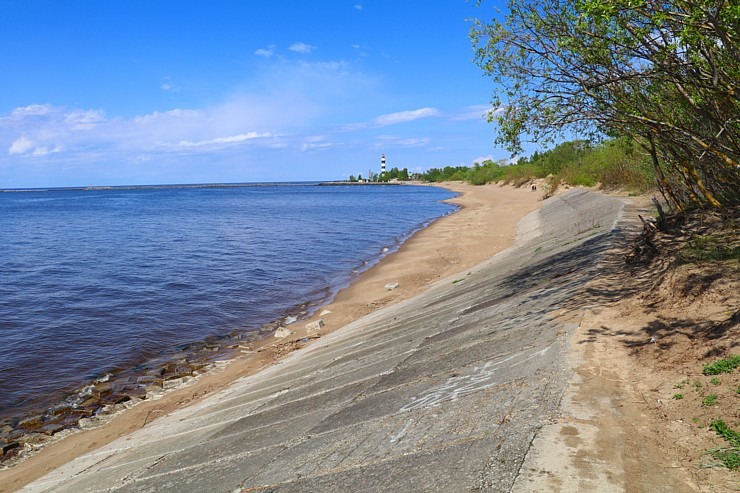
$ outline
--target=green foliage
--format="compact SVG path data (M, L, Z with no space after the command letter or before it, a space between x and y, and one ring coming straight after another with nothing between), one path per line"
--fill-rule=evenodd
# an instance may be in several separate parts
M700 262L711 261L740 260L740 247L727 244L720 239L712 235L701 235L693 237L689 240L681 253L681 257L687 261Z
M410 179L409 173L407 168L400 169L396 167L393 167L381 176L377 176L377 181L382 182L387 182L391 180L395 180L406 181Z
M672 398L676 400L680 400L684 398L684 395L680 393L676 393L678 394L674 394Z
M543 163L542 170L575 184L635 183L642 188L645 184L645 167L650 167L666 200L680 209L706 204L716 207L740 202L740 10L734 2L679 0L649 2L642 0L508 0L505 20L495 17L489 22L475 21L470 34L477 64L496 86L489 120L497 124L496 143L515 153L521 152L525 140L548 146L569 133L589 137L625 137L650 158L602 169L598 160L567 170L557 161Z
M740 468L740 433L732 429L721 419L713 419L710 424L710 428L730 443L730 448L721 448L710 451L711 455L716 459L720 461L729 469L734 470Z
M720 380L717 378L715 377L710 380L711 385L712 384L716 386L721 384Z
M536 151L530 158L523 158L514 164L509 164L487 160L482 163L475 163L472 167L456 166L447 166L441 169L433 168L420 176L422 180L433 182L460 180L476 185L497 182L514 185L518 187L535 179L543 179L550 177L551 192L556 188L555 183L565 183L575 186L593 186L600 183L602 186L626 188L641 193L649 189L654 181L653 171L644 156L634 152L632 144L627 139L616 139L603 142L595 145L583 140L565 142L551 149L541 153Z
M703 405L709 407L714 405L717 403L718 397L716 394L710 394L703 399L702 402Z
M432 168L419 176L421 180L429 182L435 182L452 181L453 176L462 177L467 173L469 167L463 166L455 166L457 167L447 166L441 169L437 168Z
M735 370L740 364L740 355L734 355L727 358L708 364L703 367L703 373L706 375L716 375L724 373L729 373Z

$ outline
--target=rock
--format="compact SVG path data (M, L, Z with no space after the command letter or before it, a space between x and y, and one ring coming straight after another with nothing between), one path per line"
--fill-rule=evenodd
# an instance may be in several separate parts
M93 390L93 395L98 399L108 395L112 392L114 387L113 384L107 382L97 385Z
M37 429L42 426L43 420L43 415L37 415L35 416L31 416L20 420L18 424L18 428L22 429L29 430Z
M279 327L276 331L274 335L274 337L278 338L282 338L287 337L293 334L293 332L288 329L284 327Z
M151 375L146 375L137 378L137 383L141 385L151 385L162 386L163 378Z
M386 291L392 291L400 287L398 283L389 283L384 286Z
M310 323L305 326L305 328L308 334L313 334L311 333L317 332L325 325L323 320L321 319L320 319L316 321L311 323Z
M63 424L59 423L56 423L52 424L47 424L42 427L40 431L45 434L51 436L63 430L65 427Z
M163 385L164 389L170 389L178 387L187 381L188 380L184 377L180 377L182 378L174 378L166 380L165 380Z
M321 316L325 316L330 314L333 313L329 310L323 310L319 315Z
M81 418L78 422L79 427L82 429L87 429L95 427L99 422L99 419L96 417L91 417L87 418Z
M141 386L137 386L135 387L130 387L125 390L126 395L131 399L145 399L147 394L145 387Z
M0 442L0 456L4 456L6 454L10 451L18 447L19 447L19 443L15 441L11 441L13 442Z
M297 317L293 316L289 316L284 319L284 325L289 325L297 321Z
M72 407L68 404L59 404L47 409L47 414L54 416L64 416L72 412Z
M101 399L101 403L105 405L113 405L122 403L127 401L131 399L127 394L112 394Z

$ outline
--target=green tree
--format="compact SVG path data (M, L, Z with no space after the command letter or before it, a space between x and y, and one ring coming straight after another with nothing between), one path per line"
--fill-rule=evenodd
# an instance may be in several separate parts
M650 158L659 187L667 200L679 209L707 204L715 207L740 202L740 6L737 2L714 0L509 0L509 12L504 21L476 22L471 31L478 64L503 90L493 97L491 119L499 125L496 141L514 152L521 151L524 138L544 144L559 140L566 131L598 139L608 136L624 136L635 142Z

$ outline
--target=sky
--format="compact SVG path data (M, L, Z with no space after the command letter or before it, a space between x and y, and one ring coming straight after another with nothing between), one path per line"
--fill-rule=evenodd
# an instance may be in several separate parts
M477 6L475 0L315 0L221 0L207 1L179 0L0 0L0 159L0 188L334 180L378 170L383 152L389 166L415 171L511 158L507 151L494 147L495 127L486 120L494 87L473 62L474 51L468 36L472 18L489 19L495 14L496 1Z

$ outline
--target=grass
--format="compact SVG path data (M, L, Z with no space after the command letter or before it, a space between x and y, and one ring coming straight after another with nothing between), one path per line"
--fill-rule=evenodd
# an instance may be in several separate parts
M729 448L721 448L710 450L709 453L717 460L723 463L728 469L733 470L740 468L740 433L732 429L721 419L713 419L709 427L731 444Z
M724 373L729 373L735 370L740 364L740 355L731 355L733 356L704 365L703 372L706 375L716 375Z
M680 393L676 393L678 394L674 394L672 398L676 400L680 400L684 398L684 395Z
M715 377L713 377L710 381L710 383L716 386L721 384L719 383L721 383L719 379Z
M718 397L716 394L711 394L707 396L702 400L702 404L707 407L715 405L717 403Z
M683 250L682 255L686 260L700 262L709 261L740 260L740 248L727 245L723 239L710 235L699 235L691 239Z

